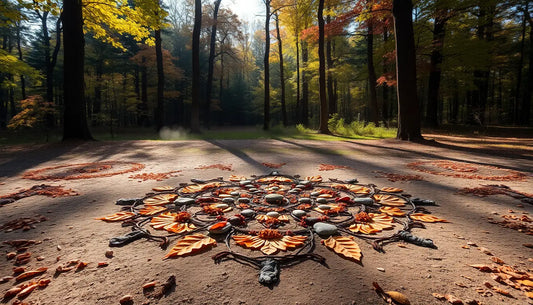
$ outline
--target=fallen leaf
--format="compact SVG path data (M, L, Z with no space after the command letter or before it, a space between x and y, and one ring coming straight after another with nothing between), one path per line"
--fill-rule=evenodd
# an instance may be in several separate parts
M94 219L99 220L110 221L110 222L127 220L128 219L133 218L135 215L135 213L131 212L117 212L117 213L110 215L102 217L96 218Z
M404 212L397 207L396 207L383 206L379 208L379 211L386 214L390 216L405 216L405 212Z
M497 264L503 265L504 264L505 264L503 260L495 256L493 256L492 255L491 260Z
M459 305L464 304L461 299L458 298L453 295L449 294L446 294L445 297L447 301L453 305Z
M161 194L148 198L144 199L143 203L147 206L161 206L169 204L174 202L174 200L179 196L176 194Z
M439 218L435 216L421 213L414 213L409 215L410 218L416 220L430 223L439 222L448 222L447 220Z
M181 256L198 253L203 250L212 246L216 246L216 241L209 237L202 234L193 234L191 235L186 235L183 239L179 240L176 244L170 251L167 255L165 255L163 259L171 258L172 257Z
M405 205L407 201L403 198L392 195L378 194L377 194L373 196L375 200L377 200L379 205L380 204L386 206L400 207L405 206Z
M353 260L360 262L361 256L361 249L355 241L355 237L335 236L331 236L326 240L322 240L322 244L323 244L328 248L332 250L340 255Z
M165 211L167 208L160 206L155 206L149 205L139 210L139 214L146 216L151 216L163 211Z
M403 192L403 190L399 188L393 187L382 187L380 190L384 192L393 193L399 193Z
M479 250L483 253L490 256L493 256L493 254L487 249L483 247L480 247Z

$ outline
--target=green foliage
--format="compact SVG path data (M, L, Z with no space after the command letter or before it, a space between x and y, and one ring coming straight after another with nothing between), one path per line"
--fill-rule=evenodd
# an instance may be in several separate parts
M37 81L41 79L41 76L38 71L27 64L21 61L16 57L8 53L7 51L0 49L0 73L14 75L23 75L31 78ZM11 88L16 87L16 84L12 82L7 78L0 78L0 88Z
M345 137L360 137L383 138L391 138L396 136L396 129L392 128L378 127L373 123L366 123L363 121L354 121L348 124L338 114L334 114L328 121L328 127L330 131L334 134Z

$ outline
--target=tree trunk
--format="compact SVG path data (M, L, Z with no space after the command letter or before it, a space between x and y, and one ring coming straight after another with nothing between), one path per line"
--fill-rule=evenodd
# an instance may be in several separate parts
M531 105L531 101L533 90L533 74L533 20L528 11L527 16L529 21L530 27L530 31L529 36L530 40L529 57L529 63L528 72L527 83L530 84L527 89L524 93L524 98L522 99L521 112L521 124L528 125L530 121Z
M218 13L221 2L221 0L215 0L214 4L213 19L213 24L211 28L210 45L210 50L208 62L207 89L206 87L205 116L205 123L208 128L210 127L211 97L213 84L214 65L215 57L216 39L217 23L218 17Z
M519 60L517 72L517 78L515 92L515 99L513 104L511 115L512 113L513 123L518 122L518 107L523 96L521 94L522 72L523 67L524 53L526 32L527 22L527 17L525 12L528 12L529 8L528 2L527 2L523 13L523 17L521 29L520 55Z
M442 54L444 43L446 18L447 10L441 9L436 9L435 16L433 35L432 50L430 60L430 70L428 90L428 103L426 113L426 124L431 127L439 127L439 117L438 113L439 105L439 94L441 75L441 66L443 58Z
M412 18L412 10L413 6L411 0L393 0L393 11L395 30L396 50L397 84L398 106L398 129L397 138L403 140L417 140L422 139L420 127L420 117L418 100L417 95L416 72L416 59Z
M327 74L327 86L329 114L331 116L338 112L337 105L336 91L334 87L334 80L332 71L333 67L332 48L332 40L331 35L328 35L326 42L326 52ZM327 23L331 23L331 17L328 15L326 18Z
M21 46L21 37L20 33L21 29L21 25L19 21L16 26L16 27L17 47L19 60L23 61L22 51ZM21 87L21 92L22 100L26 100L26 94L25 77L21 73L20 77Z
M374 66L373 53L373 40L374 42L373 25L372 21L371 19L367 21L367 56L367 63L369 82L369 91L370 95L369 106L369 112L370 116L369 121L374 122L375 126L379 126L379 116L376 87L376 75Z
M85 43L83 29L82 0L63 0L64 54L64 118L63 140L93 140L87 124L85 92L84 81L84 47Z
M306 71L307 67L308 59L308 46L307 42L303 41L301 43L302 57L303 71L301 72L302 84L302 106L301 104L302 110L302 123L305 127L309 127L309 82Z
M319 132L325 134L329 134L330 132L328 128L328 106L326 92L326 74L325 72L326 68L324 48L325 47L324 36L324 23L323 14L324 4L324 0L319 0L318 11L317 15L318 19L319 38L318 43L319 70L319 88L320 110L320 117Z
M299 41L298 30L295 34L296 58L296 81L297 85L296 100L296 120L298 123L302 123L301 107L300 92L300 62L299 45Z
M286 106L285 93L285 81L284 74L283 53L282 42L280 33L279 22L279 18L277 14L275 15L276 27L276 32L278 43L278 47L280 66L280 78L281 92L281 96L280 100L281 100L282 122L284 127L288 126Z
M265 21L265 42L264 65L264 122L263 129L267 131L270 127L270 77L269 64L270 42L270 14L271 16L270 7L270 0L264 0L266 14Z
M200 120L199 116L200 96L200 49L199 45L200 41L201 23L202 21L201 0L195 0L195 12L193 32L192 43L192 94L191 117L191 131L195 133L200 133Z
M139 120L138 122L139 126L145 127L149 125L148 110L148 94L147 90L148 84L148 79L146 63L146 58L143 56L141 59L141 88L140 87L141 101L138 106L139 116Z
M386 83L382 85L382 114L384 123L387 128L389 127L389 117L390 119L389 112L389 88L387 84ZM384 26L383 33L383 39L384 45L388 40L388 29ZM386 74L388 71L388 66L385 60L383 60L383 74Z
M156 54L157 76L157 98L155 115L156 129L158 131L160 131L164 125L165 121L164 104L164 82L165 84L164 74L162 48L161 29L157 29L155 32L155 48Z

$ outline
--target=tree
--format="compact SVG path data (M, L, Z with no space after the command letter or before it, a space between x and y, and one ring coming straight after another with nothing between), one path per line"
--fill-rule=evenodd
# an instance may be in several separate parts
M215 59L216 37L218 17L218 13L221 2L221 0L215 0L213 10L213 17L210 36L210 44L208 64L208 72L207 81L205 110L206 112L206 124L209 128L210 122L211 100L211 96L213 84L214 64Z
M265 7L265 49L263 63L264 61L264 108L263 129L267 131L270 127L270 69L269 65L270 47L270 30L271 4L271 0L263 0Z
M200 133L200 120L199 116L200 96L200 35L202 19L202 11L201 0L194 0L195 7L194 14L194 24L192 36L192 94L191 117L191 131L195 133Z
M396 49L396 64L398 107L398 129L397 138L403 140L418 140L422 139L420 127L420 119L419 106L417 97L416 74L416 54L412 51L415 50L413 25L412 22L412 10L413 6L411 0L393 0L393 12L395 29Z
M282 41L280 33L279 16L276 12L275 16L276 26L276 35L278 42L279 63L280 69L280 80L281 92L281 96L280 101L281 99L282 115L282 122L284 127L288 126L287 115L285 95L285 80L284 73L283 52Z
M319 32L318 39L319 72L319 87L320 109L320 117L319 132L325 134L329 134L330 132L328 128L328 106L326 94L326 81L325 64L324 41L324 20L323 16L324 4L324 0L319 0L318 7L317 18L318 16L318 28Z

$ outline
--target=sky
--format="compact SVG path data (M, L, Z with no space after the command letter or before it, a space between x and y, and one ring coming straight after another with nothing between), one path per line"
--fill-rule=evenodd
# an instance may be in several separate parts
M260 18L265 19L259 15L264 15L264 5L262 0L224 0L220 3L222 7L231 9L235 13L239 16L241 20L246 21L252 21Z

